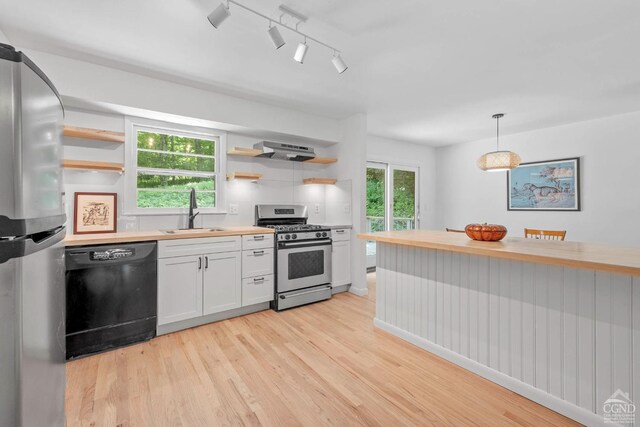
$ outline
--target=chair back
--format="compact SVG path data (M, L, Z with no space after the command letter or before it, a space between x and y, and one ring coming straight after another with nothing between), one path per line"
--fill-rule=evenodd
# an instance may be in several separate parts
M566 230L547 230L533 229L525 228L525 238L541 239L548 240L558 240L562 241L565 240Z
M446 228L447 233L448 232L461 233L465 233L465 231L463 230L448 228Z

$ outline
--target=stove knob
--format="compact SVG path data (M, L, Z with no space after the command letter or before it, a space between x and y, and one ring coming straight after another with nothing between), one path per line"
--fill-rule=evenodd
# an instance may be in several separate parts
M327 232L323 232L322 235L322 237L327 237Z
M322 237L322 234L319 232L317 232L316 235L317 238Z
M297 234L293 234L291 237L293 238L291 239L295 239L293 240L297 239Z
M288 240L292 237L288 234L283 237L287 240Z

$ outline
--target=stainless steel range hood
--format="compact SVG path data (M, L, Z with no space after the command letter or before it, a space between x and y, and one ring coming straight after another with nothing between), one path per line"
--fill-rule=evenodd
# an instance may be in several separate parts
M254 145L254 148L263 151L263 153L257 157L265 157L275 159L293 161L304 161L312 159L316 157L313 147L309 147L277 142L266 141L262 141Z

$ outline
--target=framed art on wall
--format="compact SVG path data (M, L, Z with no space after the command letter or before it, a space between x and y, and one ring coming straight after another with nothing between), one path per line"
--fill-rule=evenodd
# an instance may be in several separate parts
M74 234L111 233L116 232L117 228L117 193L74 192Z
M542 211L580 211L580 158L575 158L564 159L536 162L522 163L516 168L507 172L507 210Z

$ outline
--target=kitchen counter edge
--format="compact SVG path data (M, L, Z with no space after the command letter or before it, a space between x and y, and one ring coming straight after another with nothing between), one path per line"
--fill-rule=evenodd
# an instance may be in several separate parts
M131 232L105 233L74 235L68 235L64 241L66 247L74 246L119 243L126 243L148 241L153 241L183 239L232 236L263 234L273 234L273 230L268 228L251 226L245 227L221 227L225 229L221 231L211 231L193 232L174 234L168 234L158 230Z
M431 230L410 230L404 231L369 233L360 233L357 238L385 243L429 249L442 250L466 254L493 257L528 262L548 264L576 268L589 269L629 275L640 276L640 247L626 247L591 243L567 241L554 241L522 238L518 237L508 237L499 242L487 242L470 240L465 234Z

